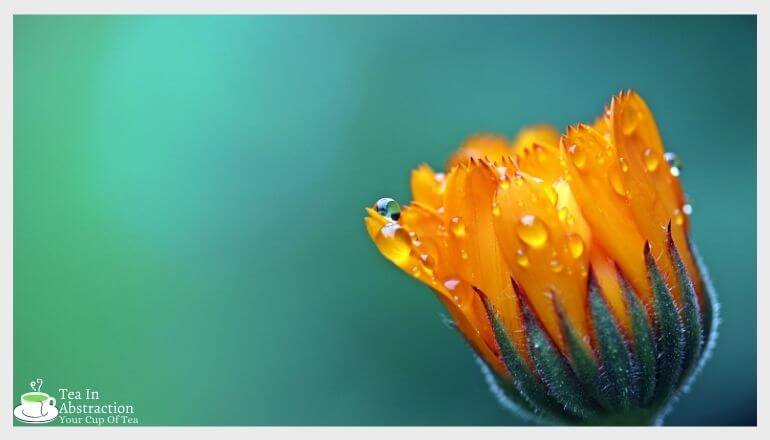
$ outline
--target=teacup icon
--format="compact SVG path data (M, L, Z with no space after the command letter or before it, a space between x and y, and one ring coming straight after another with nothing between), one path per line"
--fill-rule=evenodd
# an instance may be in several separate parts
M21 411L24 416L34 419L39 418L45 418L49 416L49 412L56 411L56 399L44 392L34 391L21 395Z

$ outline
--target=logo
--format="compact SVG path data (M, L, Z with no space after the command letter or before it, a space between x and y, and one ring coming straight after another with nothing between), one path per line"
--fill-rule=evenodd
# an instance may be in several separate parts
M27 392L21 395L20 399L21 403L13 411L15 418L23 422L30 423L48 423L55 419L59 413L56 403L56 399L42 391L43 382L42 378L38 378L30 382L31 392Z

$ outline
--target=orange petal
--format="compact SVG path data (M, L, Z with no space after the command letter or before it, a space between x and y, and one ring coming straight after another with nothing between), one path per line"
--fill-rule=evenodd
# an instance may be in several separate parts
M493 200L498 181L492 165L485 161L472 160L466 165L460 165L454 168L447 177L444 205L449 239L459 250L455 263L457 278L480 289L485 293L499 313L504 324L512 335L520 336L521 323L517 304L513 298L513 294L508 267L503 259L494 226ZM473 298L476 313L483 314L483 306L474 293ZM523 347L523 341L520 337L517 342Z
M411 188L413 200L421 203L436 209L440 207L442 202L442 193L444 188L445 178L443 173L436 173L428 164L424 164L412 171L411 178Z
M586 285L588 270L589 240L580 234L589 232L586 226L576 226L583 221L579 212L570 213L571 222L567 222L567 216L559 216L558 199L552 196L557 193L550 184L539 179L516 174L509 185L501 185L496 193L496 201L500 209L500 215L495 218L495 230L505 259L514 277L526 292L527 298L547 331L560 347L565 349L552 299L553 294L564 307L573 325L581 336L587 336L586 302Z
M671 220L674 239L690 274L695 278L697 290L701 292L700 281L694 260L689 252L686 241L687 217L682 211L685 201L679 180L676 176L672 175L664 158L664 148L652 114L644 101L635 92L626 92L613 98L607 123L612 128L613 140L618 154L627 164L627 172L622 173L623 183L629 194L629 205L639 229L650 242L654 253L659 259L659 265L673 291L675 299L679 300L680 294L670 259L665 251L666 227Z
M536 144L544 146L557 147L559 140L559 133L556 129L549 125L544 124L542 125L537 125L525 128L520 131L513 143L513 148L515 155L524 149L529 148Z
M429 286L436 292L444 303L453 305L449 309L459 328L474 345L478 352L493 364L495 360L487 355L495 350L496 344L484 308L471 288L469 283L458 276L458 248L445 231L443 218L430 208L417 203L404 207L398 222L392 222L380 215L371 208L367 208L368 216L365 220L368 232L383 255L403 270Z
M461 164L468 164L471 159L482 159L487 158L493 162L499 161L501 158L509 156L511 153L508 140L501 136L490 134L480 134L472 136L465 140L460 149L451 156L446 165L447 170L451 170L454 166Z
M592 271L616 320L621 328L628 337L632 336L631 329L630 319L626 311L626 307L623 290L622 291L614 261L610 259L598 243L593 243L590 258Z
M645 301L650 298L649 284L642 251L645 241L645 237L636 226L634 212L630 209L621 177L622 165L618 160L613 145L599 132L587 125L581 124L576 127L569 127L566 134L561 140L561 149L566 158L563 163L567 173L570 187L581 208L583 216L590 226L594 238L614 261L618 264Z

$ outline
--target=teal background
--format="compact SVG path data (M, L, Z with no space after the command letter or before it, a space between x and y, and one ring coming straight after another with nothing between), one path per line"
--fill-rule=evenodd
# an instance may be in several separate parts
M668 149L678 152L684 162L682 179L694 207L693 233L714 279L722 305L719 344L710 363L667 420L670 425L756 425L756 20L754 16L348 17L185 17L15 16L14 33L14 402L35 376L45 378L43 390L56 395L58 387L98 389L104 401L133 404L142 425L502 425L521 423L492 399L465 343L440 322L441 307L429 291L383 259L365 233L363 207L386 195L409 201L409 170L424 161L438 168L465 136L482 130L512 135L523 126L547 121L562 130L569 122L593 120L613 94L624 88L636 88L652 107ZM232 411L233 395L241 399L240 411ZM160 393L177 396L173 404Z

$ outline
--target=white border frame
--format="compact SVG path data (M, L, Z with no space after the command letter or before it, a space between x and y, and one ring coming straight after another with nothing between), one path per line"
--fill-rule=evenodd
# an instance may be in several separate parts
M622 4L617 0L531 0L527 3L499 0L460 1L456 0L359 0L212 1L82 0L76 1L52 0L4 0L0 6L0 57L3 61L0 79L0 216L0 314L0 348L0 396L12 396L13 348L12 330L13 308L13 82L13 15L18 14L637 14L757 14L757 120L767 122L768 89L762 79L768 77L767 62L769 2L760 0L627 1ZM650 434L646 429L657 429L653 435L668 438L692 435L711 437L730 435L765 437L768 409L765 399L769 384L761 373L769 366L765 335L770 331L770 321L758 320L758 402L758 428L534 428L530 427L422 428L379 427L369 428L279 428L263 427L243 428L211 427L129 427L125 428L47 427L45 431L13 426L11 399L0 405L1 432L3 437L38 437L52 434L59 438L133 438L140 435L207 437L221 434L233 438L252 438L256 435L272 438L318 437L344 439L439 436L446 438L486 437L510 440L514 436L541 435L543 430L554 436L575 436L594 439L642 438ZM767 199L769 175L758 171L769 167L767 125L757 124L757 207L758 211L757 292L766 292L769 236L761 227L768 219ZM758 293L756 311L768 312L768 302Z

